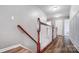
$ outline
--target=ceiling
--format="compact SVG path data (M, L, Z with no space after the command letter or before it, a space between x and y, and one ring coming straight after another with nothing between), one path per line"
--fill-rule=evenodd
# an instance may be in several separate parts
M47 15L48 19L48 21L52 19L57 19L62 18L66 19L69 18L70 10L70 6L68 5L39 5L41 6L37 6Z

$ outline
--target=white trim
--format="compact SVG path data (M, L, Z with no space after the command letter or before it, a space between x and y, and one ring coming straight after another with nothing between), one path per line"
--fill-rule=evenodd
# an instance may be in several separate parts
M72 41L74 40L70 37L70 39L72 43L79 53L79 49L75 42L76 41Z
M20 46L32 52L32 50L28 48L27 48L21 44L18 44L8 47L1 49L0 48L0 53L3 52L4 52L11 49L15 48Z

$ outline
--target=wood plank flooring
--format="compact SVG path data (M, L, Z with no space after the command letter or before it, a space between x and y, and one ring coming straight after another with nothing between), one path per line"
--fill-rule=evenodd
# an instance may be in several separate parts
M77 50L73 45L69 39L68 40L64 40L63 36L59 36L55 39L54 40L50 46L48 46L48 48L42 53L74 53L79 52ZM19 46L19 47L14 48L4 52L2 53L31 53L31 51L28 51L28 50L24 48Z
M43 52L46 53L74 53L79 52L77 50L73 45L70 40L65 41L63 38L63 36L59 36L55 39L54 39L53 43Z

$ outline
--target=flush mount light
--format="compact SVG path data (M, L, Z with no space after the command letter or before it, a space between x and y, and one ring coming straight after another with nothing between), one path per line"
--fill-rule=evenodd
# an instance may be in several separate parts
M58 18L56 17L61 17L63 15L61 14L57 14L52 17Z
M14 16L11 16L11 20L14 20Z
M58 11L60 8L60 6L49 6L49 11Z

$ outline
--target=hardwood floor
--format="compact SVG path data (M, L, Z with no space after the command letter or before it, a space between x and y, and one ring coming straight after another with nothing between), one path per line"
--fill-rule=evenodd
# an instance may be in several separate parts
M77 50L73 45L69 39L65 40L64 39L62 36L59 36L55 39L54 40L51 45L47 46L49 47L42 53L77 53L78 51ZM4 52L2 53L31 53L31 51L28 51L28 50L24 48L19 46L19 47L14 48Z
M73 45L69 39L65 41L62 36L59 36L55 39L54 39L53 43L43 52L46 53L74 53L79 52L77 50Z

